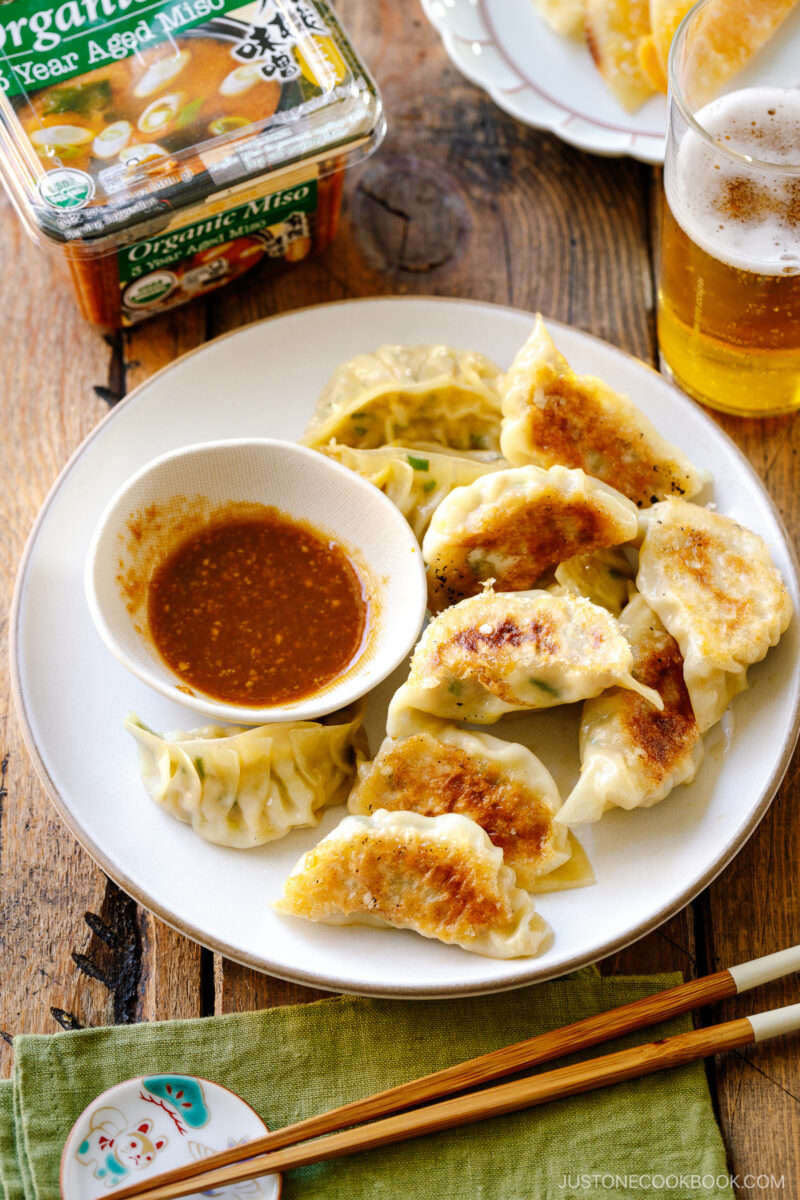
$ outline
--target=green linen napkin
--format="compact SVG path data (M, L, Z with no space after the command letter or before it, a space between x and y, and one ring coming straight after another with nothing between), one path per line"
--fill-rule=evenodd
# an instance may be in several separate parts
M81 1111L104 1089L138 1074L187 1073L217 1080L245 1098L273 1129L419 1075L675 985L680 976L602 977L591 968L558 981L496 995L441 1001L376 1000L346 997L253 1013L15 1038L14 1079L0 1082L0 1175L6 1200L58 1200L58 1160L68 1132ZM282 1200L584 1200L628 1196L639 1191L671 1200L715 1200L730 1196L724 1146L714 1119L703 1066L699 1063L592 1093L389 1147L286 1173ZM611 1049L684 1031L692 1026L687 1016L607 1045Z

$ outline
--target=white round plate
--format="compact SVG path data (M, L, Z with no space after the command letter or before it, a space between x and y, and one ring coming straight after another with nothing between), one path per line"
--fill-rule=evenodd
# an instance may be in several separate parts
M150 690L113 659L94 628L83 593L83 564L94 526L107 501L125 479L153 457L192 442L229 437L298 438L330 373L341 361L387 342L414 344L437 341L482 352L506 368L532 328L532 315L498 306L446 299L395 298L355 301L300 310L236 331L178 360L125 398L86 439L58 479L33 530L21 567L12 615L12 680L24 734L43 783L72 832L112 879L158 916L203 944L254 968L319 987L378 995L439 996L496 991L551 977L609 954L660 924L697 894L739 850L764 813L787 767L796 739L800 685L799 622L794 621L779 646L749 672L751 688L735 700L730 745L724 723L706 735L707 756L696 781L649 810L613 812L579 833L598 875L593 887L541 896L536 903L554 930L553 945L541 958L502 961L485 958L404 931L318 925L280 915L269 907L298 858L343 817L343 808L326 811L320 826L248 852L208 845L149 801L138 775L136 748L121 722L132 709L156 730L188 729L205 723L190 710ZM799 608L796 561L768 496L740 453L705 413L650 368L584 333L549 322L558 346L578 372L598 375L634 399L662 432L715 475L713 497L720 509L764 536ZM577 777L577 705L573 705L502 723L490 732L531 745L553 772L564 795ZM371 696L367 726L373 752L383 736L387 700L406 675L404 665Z
M95 1098L74 1124L63 1149L60 1167L60 1200L95 1200L100 1195L113 1196L116 1186L145 1185L155 1175L197 1162L217 1153L264 1136L269 1131L259 1115L241 1097L216 1082L187 1075L155 1074L122 1081ZM203 1193L193 1193L189 1200L201 1200L201 1195L238 1200L245 1191L250 1200L280 1200L282 1176L271 1173L245 1184Z
M660 94L652 96L635 113L626 113L602 80L585 41L555 33L539 15L532 0L421 0L424 12L440 34L450 59L468 79L484 89L501 108L527 125L551 131L565 142L595 154L632 157L651 164L664 161L667 121L667 98ZM737 86L754 86L765 80L782 80L782 86L799 87L800 10L789 16L778 35L737 78Z
M603 82L586 44L577 39L557 34L539 17L532 0L422 0L423 10L440 35L451 60L467 78L485 90L501 108L525 124L553 132L564 141L589 152L611 156L630 156L648 163L663 163L667 120L666 96L656 94L634 113L627 113Z

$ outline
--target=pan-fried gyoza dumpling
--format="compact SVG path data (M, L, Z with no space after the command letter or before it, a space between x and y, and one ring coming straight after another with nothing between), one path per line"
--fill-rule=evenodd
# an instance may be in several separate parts
M678 643L684 659L684 677L701 733L718 721L732 698L747 687L746 667L764 658L769 648L776 645L792 618L791 598L762 538L726 516L673 498L656 505L640 516L645 534L640 550L636 586Z
M583 596L618 617L629 600L629 583L632 587L635 573L622 550L613 547L596 551L586 555L578 555L558 565L555 570L555 582L547 589L558 595L570 594Z
M705 12L697 18L692 37L692 102L698 107L719 95L730 78L743 68L763 45L774 36L780 25L797 6L796 0L727 0L724 4L709 5ZM681 21L692 6L693 0L650 0L651 38L647 38L640 50L643 65L654 84L666 94L668 89L667 72L668 56L673 37Z
M616 688L584 703L580 729L581 772L579 780L555 819L568 827L598 819L613 806L629 809L651 806L665 798L676 785L688 783L694 778L703 758L703 744L683 677L683 660L678 646L641 595L634 597L621 614L620 625L634 651L633 677L658 691L665 705L659 713L646 699Z
M504 864L502 851L493 845L481 827L467 817L452 813L430 818L416 813L380 811L371 816L349 815L314 848L305 854L286 881L283 895L274 906L281 911L322 923L388 925L413 931L488 957L507 958L534 955L542 950L550 932L547 924L536 912L531 895L517 886L513 870Z
M302 440L304 444L319 449L333 440L351 446L372 449L391 442L411 443L424 440L460 450L496 450L499 446L500 399L498 388L500 369L483 355L472 351L458 351L442 345L407 346L387 345L370 354L362 354L338 366L322 393L315 413Z
M579 553L629 541L638 535L638 512L633 503L611 487L587 476L584 472L556 465L548 469L528 466L494 472L451 492L439 505L423 542L423 556L428 567L429 608L435 613L464 598L478 593L489 579L497 592L531 590L547 568Z
M534 892L560 890L594 882L589 862L575 838L553 820L562 803L555 781L539 759L525 747L429 718L424 729L403 739L385 738L373 762L360 764L357 782L347 802L351 813L369 815L380 809L412 811L430 817L453 811L476 821L503 852L504 862L514 870L518 885Z
M503 382L502 452L512 465L536 464L547 467L559 463L571 467L577 467L613 486L642 508L670 495L690 497L698 493L707 480L676 447L667 442L630 400L592 376L577 377L556 348L539 315L532 333L517 355Z
M422 541L434 512L443 499L455 488L467 486L486 473L494 471L505 465L504 460L480 461L465 456L398 446L386 446L365 450L334 443L321 448L323 454L336 460L374 484L394 503L407 519L418 539Z
M661 705L658 694L634 680L630 673L632 652L615 619L605 610L580 597L554 595L544 591L493 594L490 590L452 606L430 622L413 654L409 679L392 698L387 719L387 734L396 738L414 731L415 710L450 720L490 724L509 712L545 708L597 695L614 684L635 690Z
M649 0L585 0L585 27L588 46L600 74L615 97L627 112L634 112L653 94L654 87L639 60L640 42L650 33Z
M302 721L265 725L251 729L211 726L189 732L156 734L132 714L124 724L139 744L139 763L142 779L151 798L172 816L191 825L195 832L212 843L237 848L249 848L283 837L291 828L317 826L322 807L344 802L354 779L358 762L368 751L362 727L363 706L354 706L322 722Z

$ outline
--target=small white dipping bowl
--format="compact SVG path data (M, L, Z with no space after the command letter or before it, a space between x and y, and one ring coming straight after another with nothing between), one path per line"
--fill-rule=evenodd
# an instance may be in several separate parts
M420 548L407 521L379 489L322 454L293 443L264 439L241 439L192 445L159 457L136 473L111 499L92 537L85 570L86 594L93 619L108 648L134 674L158 692L216 720L250 725L310 719L334 712L369 692L399 665L416 641L426 609L426 581ZM149 582L155 569L175 549L202 529L225 518L256 515L258 506L268 506L286 518L303 523L340 544L361 577L369 602L369 624L362 651L343 674L304 698L273 705L247 705L214 698L187 684L163 661L150 636L147 613Z

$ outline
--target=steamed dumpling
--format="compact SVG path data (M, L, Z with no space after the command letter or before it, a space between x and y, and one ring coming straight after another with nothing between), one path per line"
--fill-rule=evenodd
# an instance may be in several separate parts
M362 354L338 366L326 386L302 442L317 449L333 440L353 447L374 448L390 443L430 442L461 450L499 450L501 405L498 387L500 368L475 351L457 351L442 345L407 346L387 345L370 354Z
M455 488L466 486L488 472L495 471L506 464L498 457L491 461L483 461L461 455L400 446L384 446L374 449L358 449L336 443L321 447L321 452L357 473L379 488L398 508L407 519L418 539L422 541L433 514L444 498Z
M701 733L718 721L734 696L747 687L746 667L764 658L769 648L776 645L792 618L791 598L762 538L726 516L673 498L653 507L640 518L646 533L640 550L637 587L678 644L684 659L684 676Z
M580 595L605 608L617 618L629 600L629 585L633 585L635 572L621 549L612 547L573 557L558 565L555 570L555 582L547 588L556 595Z
M173 817L190 824L195 832L212 843L237 848L249 848L283 837L291 828L317 826L322 807L344 802L353 782L358 761L368 750L362 728L363 706L354 707L322 722L302 721L271 724L249 729L212 726L189 732L156 734L132 714L126 719L125 726L139 744L139 765L142 779L151 798Z
M641 508L671 495L690 498L700 491L708 476L694 468L683 453L664 439L633 403L597 378L577 376L557 350L540 315L529 338L517 355L504 381L501 447L505 458L514 465L535 464L546 467L559 463L580 469L619 490Z
M282 912L334 925L364 924L413 930L425 936L494 958L510 958L539 954L548 938L550 928L536 912L531 896L516 885L513 869L503 864L503 852L494 846L480 826L465 816L452 813L431 818L410 812L380 811L371 816L349 815L314 848L305 854L286 881L283 895L274 906Z
M392 698L387 719L387 733L394 738L413 731L414 709L451 720L490 724L508 712L545 708L594 696L614 684L633 689L661 706L659 695L631 677L632 652L615 619L607 611L580 597L553 595L545 590L523 593L483 593L452 606L430 622L413 654L409 679Z
M349 812L369 815L380 809L412 811L430 817L453 811L476 821L503 852L505 863L514 869L519 886L532 891L553 891L593 882L591 867L576 840L552 820L562 804L555 781L539 759L523 746L480 733L469 732L431 718L419 732L402 739L385 738L373 762L360 764L358 779L348 801Z
M451 492L436 510L423 543L423 556L428 567L429 606L435 613L463 598L479 593L485 582L491 580L496 591L523 591L534 587L545 569L577 554L629 541L638 535L638 513L634 504L614 489L579 471L556 465L548 469L528 466L494 472Z
M633 677L656 690L665 704L661 713L639 695L616 688L584 703L580 729L581 776L555 820L569 827L598 819L613 805L627 809L649 807L665 798L676 785L689 783L695 776L704 756L703 744L683 677L683 660L678 646L642 597L636 595L621 614L620 625L634 652Z

